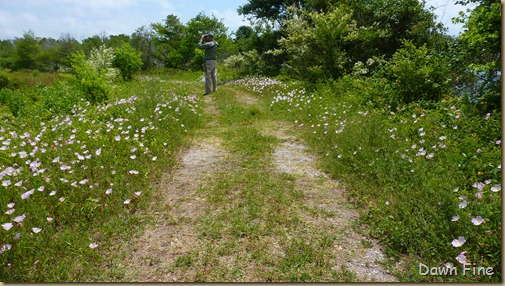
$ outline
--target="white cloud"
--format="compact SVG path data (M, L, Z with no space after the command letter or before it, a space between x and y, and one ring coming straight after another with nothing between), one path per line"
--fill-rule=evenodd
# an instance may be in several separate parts
M214 9L210 11L218 20L222 20L222 21L228 29L228 33L230 33L236 31L239 27L244 25L248 25L248 22L245 17L242 16L238 14L236 10L228 9L223 12Z

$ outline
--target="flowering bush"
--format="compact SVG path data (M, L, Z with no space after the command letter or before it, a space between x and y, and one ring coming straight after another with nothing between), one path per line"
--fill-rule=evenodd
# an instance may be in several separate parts
M114 58L113 49L102 46L100 48L92 50L89 58L86 58L85 54L81 51L72 55L71 64L72 62L72 69L75 76L74 84L80 89L83 94L85 99L93 104L105 102L108 98L111 88L112 83L119 73L117 69L112 67L112 62Z

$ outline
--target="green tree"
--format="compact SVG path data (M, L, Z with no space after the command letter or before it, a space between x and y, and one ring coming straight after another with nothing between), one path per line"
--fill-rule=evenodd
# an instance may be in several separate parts
M457 2L464 5L473 4L477 6L467 15L461 13L459 17L453 21L463 23L465 29L458 39L460 51L460 57L462 60L466 71L471 71L471 75L464 78L461 82L464 90L472 103L478 103L479 108L484 112L488 112L495 109L499 109L501 105L500 87L501 83L501 64L502 60L501 49L501 3L497 0L466 0Z
M343 47L350 30L352 11L341 6L328 13L307 12L302 13L293 8L293 13L299 15L291 17L286 23L284 31L288 34L279 40L281 51L287 55L288 59L284 66L287 73L313 82L330 78L337 78L341 76L345 73L345 67L349 60Z
M153 36L153 31L151 27L142 26L133 33L131 37L131 46L141 53L141 59L143 63L142 70L148 70L156 66L155 53L153 39L152 34Z
M131 81L133 73L140 70L142 65L141 53L132 48L128 43L124 43L120 48L115 49L114 58L112 62L113 66L119 69L122 77L126 81Z
M16 52L15 69L36 69L40 67L41 45L40 47L39 41L34 34L32 30L28 32L24 33L23 38L18 38L15 40Z
M185 26L176 15L169 15L165 18L164 23L155 23L151 24L153 31L153 35L154 53L157 60L167 67L172 68L180 68L184 63L184 58L180 51L181 46L181 42L185 34Z

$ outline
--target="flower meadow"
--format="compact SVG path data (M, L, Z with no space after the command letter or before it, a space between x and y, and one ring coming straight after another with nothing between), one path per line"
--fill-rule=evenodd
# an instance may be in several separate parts
M292 121L305 136L307 141L320 155L322 164L325 170L344 185L362 213L360 222L369 226L371 236L379 239L386 247L386 251L392 258L408 260L410 269L407 274L401 274L402 281L463 281L468 282L501 281L501 193L501 113L479 114L469 105L454 97L448 98L436 103L420 102L401 105L394 109L385 104L372 103L360 95L371 88L359 79L345 77L333 84L321 84L310 91L295 83L287 83L267 78L248 78L228 83L257 93L276 116ZM478 267L492 267L494 275L459 275L447 276L420 275L418 269L419 263L436 267L461 267L466 264Z
M201 109L198 97L191 93L187 82L171 83L156 77L144 76L141 81L125 83L115 86L111 98L103 104L94 105L80 99L65 112L48 114L45 109L44 99L23 116L14 117L6 115L0 128L0 225L0 281L91 281L97 277L100 267L107 268L107 263L98 252L112 254L115 248L114 241L120 237L129 235L138 225L137 211L146 207L152 194L148 182L172 165L174 154L189 132L201 123Z

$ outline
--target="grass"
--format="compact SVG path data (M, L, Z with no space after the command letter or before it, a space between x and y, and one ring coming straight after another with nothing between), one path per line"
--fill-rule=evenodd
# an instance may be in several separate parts
M116 257L122 241L128 240L136 232L142 230L143 220L138 211L147 207L152 195L152 190L149 184L174 164L174 155L194 128L201 125L201 106L190 84L168 83L161 77L149 77L142 80L117 86L109 101L102 105L93 106L81 101L58 112L44 110L46 97L38 98L34 105L25 109L16 117L7 116L0 133L3 148L0 155L3 191L0 197L0 206L2 210L0 241L1 248L0 263L3 269L0 273L0 280L10 282L27 282L98 281L106 275L122 276L120 272L113 274L107 273L110 261Z
M335 238L334 234L307 225L303 218L305 198L302 192L296 189L292 176L276 173L272 164L271 155L279 142L278 138L262 134L260 130L265 122L270 120L264 111L262 106L256 105L245 106L237 102L237 90L224 87L213 98L220 112L218 128L204 132L221 137L227 153L225 170L215 172L209 182L199 190L199 194L205 196L208 203L206 214L198 220L197 227L199 246L189 254L181 254L173 266L184 273L181 275L190 281L216 282L221 281L288 281L292 282L327 281L350 281L356 278L351 273L332 270L331 251Z
M359 79L353 80L345 79L331 85L322 85L310 92L299 87L269 79L250 78L236 81L237 85L256 91L263 100L270 103L270 110L279 117L288 119L304 129L305 139L322 156L325 170L344 184L353 194L362 212L362 222L371 225L371 234L387 246L387 252L393 257L409 256L411 271L402 275L403 281L452 281L479 282L501 280L501 163L501 135L500 114L478 114L458 99L448 98L435 104L420 102L400 106L395 111L386 106L378 106L362 100L359 96L363 86ZM496 271L493 276L422 277L415 272L418 263L441 267L446 263L461 265L457 258L486 267L493 267ZM451 242L461 236L467 240L463 247L454 247ZM474 222L478 215L485 219L482 225ZM457 256L464 251L464 257Z

